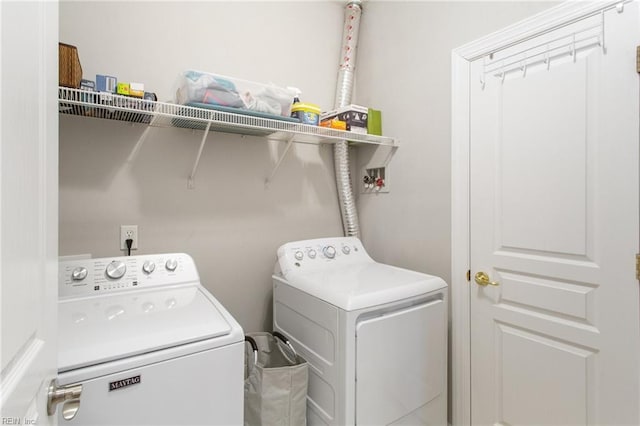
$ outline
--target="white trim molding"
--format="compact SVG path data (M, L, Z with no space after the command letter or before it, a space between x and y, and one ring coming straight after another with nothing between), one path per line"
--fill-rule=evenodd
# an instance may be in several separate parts
M615 7L621 8L632 0L604 1L568 1L532 17L456 49L452 53L452 244L451 301L452 311L452 353L451 357L452 377L452 424L456 426L472 425L471 412L472 397L471 393L470 288L467 279L467 272L470 268L470 228L469 224L470 214L470 86L471 82L470 67L472 62L485 56L505 49L520 43L595 15Z

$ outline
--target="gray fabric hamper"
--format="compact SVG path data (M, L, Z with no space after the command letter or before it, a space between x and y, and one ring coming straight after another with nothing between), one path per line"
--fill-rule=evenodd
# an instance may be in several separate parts
M297 354L286 338L280 333L257 332L247 334L245 340L251 345L246 345L245 355L246 369L244 388L244 426L306 426L306 400L308 381L308 366L307 361Z

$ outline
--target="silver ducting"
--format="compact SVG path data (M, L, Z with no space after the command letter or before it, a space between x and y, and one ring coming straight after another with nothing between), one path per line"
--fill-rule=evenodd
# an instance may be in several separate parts
M346 3L340 62L335 99L335 108L343 107L351 103L353 89L357 44L361 14L362 12L361 1L356 0ZM338 195L342 218L344 232L346 236L352 236L359 237L359 224L355 199L352 188L349 166L349 153L347 140L334 143L334 162Z

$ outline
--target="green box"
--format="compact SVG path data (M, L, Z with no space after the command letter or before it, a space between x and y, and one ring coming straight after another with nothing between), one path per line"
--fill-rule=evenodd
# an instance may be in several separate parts
M130 83L118 82L117 85L116 93L120 95L130 95Z
M368 134L382 136L381 111L370 108L368 110L368 117L367 128Z

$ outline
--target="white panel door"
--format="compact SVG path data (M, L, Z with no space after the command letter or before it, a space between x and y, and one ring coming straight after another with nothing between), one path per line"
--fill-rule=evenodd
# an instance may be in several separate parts
M57 266L58 144L57 79L58 7L56 2L14 2L0 1L0 40L1 44L0 93L0 224L0 296L1 336L0 415L2 424L54 424L55 418L46 415L46 390L50 381L56 374L56 343L55 339L57 292Z
M472 63L471 96L470 186L471 338L471 418L474 425L606 425L640 424L640 369L639 284L635 277L635 255L639 249L639 89L635 63L639 32L638 3L631 3L619 14L615 9ZM485 271L492 284L477 284L473 275Z

